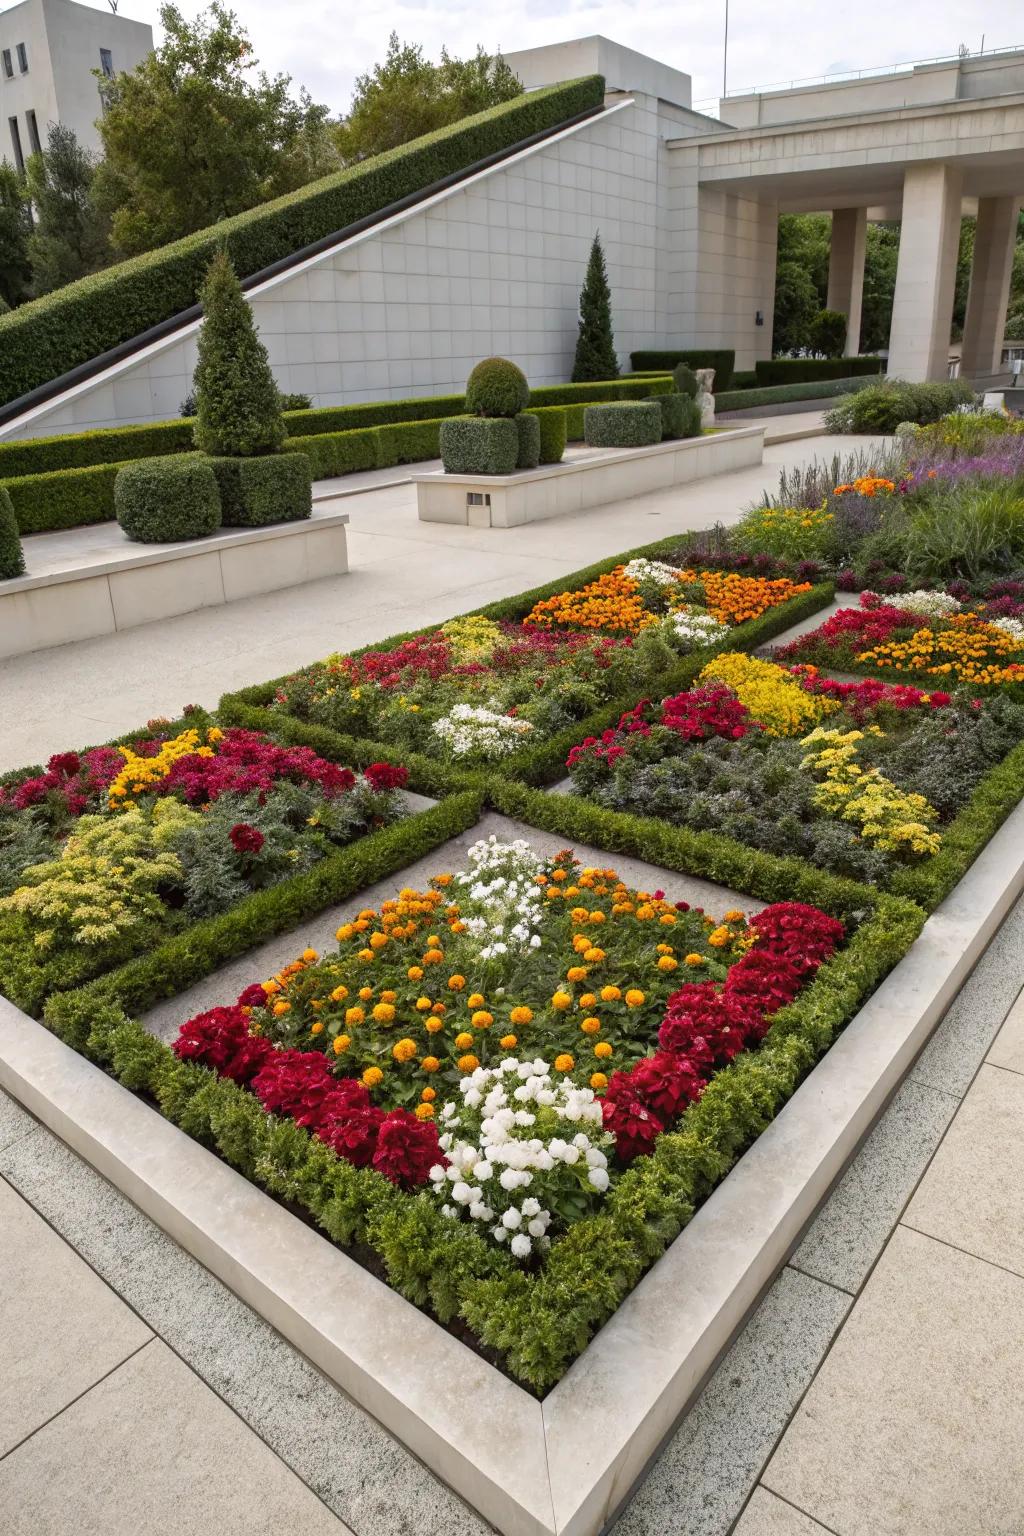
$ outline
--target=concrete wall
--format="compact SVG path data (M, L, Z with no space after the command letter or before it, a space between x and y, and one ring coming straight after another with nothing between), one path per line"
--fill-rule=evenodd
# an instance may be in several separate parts
M497 166L251 292L250 301L281 389L309 393L322 405L460 391L473 364L493 352L515 359L535 385L569 378L577 332L578 298L593 235L599 228L609 264L617 347L625 363L632 349L665 340L666 310L659 283L657 215L666 131L656 100L637 97ZM174 416L192 381L197 326L186 335L150 346L145 353L22 418L0 436L22 437Z
M127 17L65 0L26 0L0 14L0 48L10 48L14 64L14 79L8 80L0 68L0 158L14 159L8 118L16 115L25 156L32 152L26 114L31 109L36 115L41 144L45 147L48 123L59 121L72 129L82 144L94 150L100 143L95 121L100 114L98 83L90 71L100 68L100 47L111 49L115 71L132 70L153 48L152 28ZM25 43L30 68L23 76L18 69L16 44Z
M689 108L692 101L691 76L601 36L596 35L563 43L506 53L505 60L528 90L595 73L603 74L609 92L638 92L677 106Z

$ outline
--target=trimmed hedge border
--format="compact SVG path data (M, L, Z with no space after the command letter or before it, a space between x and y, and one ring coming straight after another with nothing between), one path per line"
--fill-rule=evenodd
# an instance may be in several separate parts
M735 349L696 349L675 348L671 349L634 351L630 355L631 368L636 374L664 369L670 372L679 362L684 362L693 369L713 368L715 372L713 390L716 395L731 384L735 368Z
M858 355L858 356L823 359L817 358L780 358L755 362L754 371L759 385L765 387L782 384L829 380L846 377L877 376L884 371L884 360L878 355Z
M874 382L872 378L851 377L814 382L786 384L763 388L751 387L732 391L715 397L716 413L745 410L776 404L783 404L805 400L827 399L857 392Z
M72 283L0 317L0 403L7 403L192 306L208 262L222 243L243 279L447 176L604 103L604 78L592 76L534 91L360 163L158 249Z

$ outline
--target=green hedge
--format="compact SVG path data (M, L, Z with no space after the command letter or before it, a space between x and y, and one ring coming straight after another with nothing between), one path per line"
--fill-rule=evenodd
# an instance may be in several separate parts
M631 368L637 373L658 370L671 371L678 363L684 362L693 369L715 368L714 393L730 387L735 366L735 349L693 349L678 348L659 350L641 350L630 354Z
M12 400L192 306L212 255L224 243L239 275L244 278L445 177L604 102L604 80L594 76L531 92L365 161L163 247L67 285L0 317L0 403Z
M608 447L635 447L652 445L661 441L663 433L663 412L660 400L648 401L618 401L605 404L588 405L585 409L584 418L585 441L589 446Z
M780 358L755 362L755 373L759 386L766 387L791 383L802 383L879 374L884 369L884 359L873 355L824 359L812 358Z
M519 436L515 419L494 417L461 416L445 419L440 425L439 438L442 461L447 472L457 474L506 475L515 471L519 452Z
M400 464L413 463L440 458L439 438L441 419L378 426L373 430L377 451L377 467L392 467ZM305 439L300 446L304 451Z
M304 437L296 441L286 440L283 451L301 453L309 459L313 481L378 467L378 439L376 429L364 428L346 432L333 432Z
M193 450L193 419L183 418L174 420L134 426L128 426L0 443L0 480L76 468L88 467Z
M234 456L206 456L205 461L213 472L220 493L221 517L224 527L260 527L284 522L308 519L311 515L311 459L305 454L296 450L248 457ZM176 460L150 461L162 467L170 467Z
M716 409L717 413L809 400L827 399L860 391L873 383L873 378L860 377L791 384L762 388L746 388L716 396Z
M526 414L534 415L539 422L541 435L539 461L541 465L557 463L562 460L567 440L567 419L571 410L576 407L543 407L536 409L530 408Z
M218 529L222 522L222 506L218 478L213 469L214 461L203 454L193 454L138 460L123 466L117 475L114 492L117 521L128 538L139 543L157 544L202 538Z
M69 528L115 519L114 484L118 472L124 465L120 462L21 477L0 482L10 495L20 531L23 535Z

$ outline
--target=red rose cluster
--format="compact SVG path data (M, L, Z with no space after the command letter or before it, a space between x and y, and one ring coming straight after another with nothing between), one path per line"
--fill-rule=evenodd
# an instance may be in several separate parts
M776 903L750 920L756 942L730 969L721 987L712 981L686 984L668 998L666 1015L659 1030L659 1049L629 1070L614 1073L602 1100L605 1127L615 1134L617 1155L624 1164L651 1151L658 1136L701 1092L713 1073L765 1036L773 1014L789 1003L843 938L843 925L814 907L798 903Z
M760 724L751 718L749 711L738 699L732 689L721 684L689 691L663 700L661 722L688 741L701 741L716 737L739 740L752 730L761 730Z
M252 986L242 992L238 1005L213 1009L184 1023L172 1047L179 1059L197 1062L249 1088L268 1113L293 1119L356 1167L370 1166L401 1188L412 1189L425 1183L431 1166L444 1160L435 1126L401 1109L386 1112L371 1103L368 1090L359 1079L335 1077L322 1052L279 1049L263 1037L250 1034L246 1009L265 1000L262 987Z

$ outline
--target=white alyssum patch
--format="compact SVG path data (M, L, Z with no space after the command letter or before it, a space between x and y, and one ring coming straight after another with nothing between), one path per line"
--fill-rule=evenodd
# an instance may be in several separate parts
M664 620L670 640L676 648L686 651L710 645L724 638L728 633L729 627L716 619L710 613L680 607Z
M446 1215L482 1223L496 1243L507 1244L514 1257L525 1259L549 1246L551 1222L564 1226L593 1208L610 1185L607 1150L615 1139L604 1130L601 1106L590 1089L578 1087L567 1078L554 1078L544 1060L523 1061L509 1056L494 1068L479 1068L459 1082L461 1102L446 1101L439 1113L440 1144L449 1162L430 1169L430 1187Z
M664 562L637 557L629 561L623 569L626 577L639 583L649 583L662 587L670 587L676 585L681 575L681 570Z
M541 889L535 882L545 863L526 841L502 842L493 835L472 845L468 852L469 870L456 876L455 883L460 893L459 903L466 931L482 942L480 958L487 960L540 948L544 908Z
M988 624L1004 632L1017 641L1024 643L1024 624L1021 620L1008 617L1000 617L985 620Z
M887 595L872 594L888 607L914 614L921 614L928 617L941 618L960 611L961 603L950 595L942 592L920 589L908 593Z
M464 703L455 705L446 716L439 718L432 727L434 733L448 748L455 758L475 754L488 758L500 757L516 750L533 729L530 722L482 707L475 707Z

